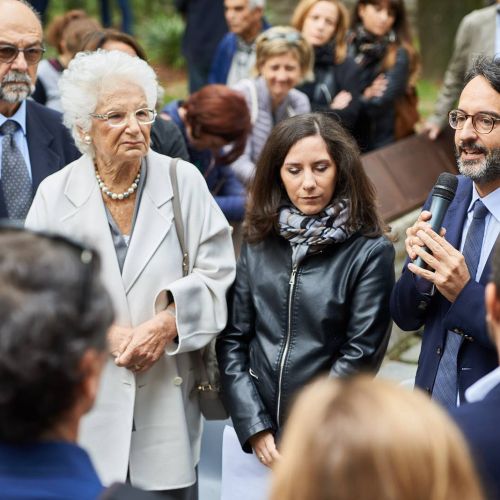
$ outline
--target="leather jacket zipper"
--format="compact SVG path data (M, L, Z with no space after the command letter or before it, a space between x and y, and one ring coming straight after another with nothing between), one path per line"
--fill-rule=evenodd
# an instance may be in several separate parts
M278 427L280 424L280 407L281 403L282 387L283 373L286 360L290 344L291 336L291 317L293 296L295 285L295 280L297 272L298 267L296 264L292 269L292 271L289 282L288 314L287 335L285 345L282 356L280 362L280 368L278 386L278 395L276 416L276 420Z

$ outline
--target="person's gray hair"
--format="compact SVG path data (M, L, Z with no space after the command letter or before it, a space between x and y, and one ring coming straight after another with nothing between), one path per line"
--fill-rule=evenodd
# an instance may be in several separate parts
M154 109L156 104L158 84L155 72L146 62L137 57L133 57L123 52L114 50L112 51L98 50L94 52L86 52L77 54L63 73L60 79L59 86L61 94L61 101L64 117L64 123L70 131L78 148L82 153L94 156L93 146L83 142L83 135L91 130L92 122L90 114L95 112L103 86L111 85L115 82L127 82L138 85L144 92L149 107Z
M248 4L251 10L258 8L264 9L265 7L265 0L248 0Z
M465 77L464 86L468 84L472 79L478 76L485 78L495 91L500 93L500 59L497 57L478 56L473 61L472 67L467 73Z

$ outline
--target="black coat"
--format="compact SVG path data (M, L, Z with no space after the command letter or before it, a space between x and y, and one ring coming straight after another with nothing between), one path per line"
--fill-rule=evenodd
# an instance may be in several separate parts
M395 103L398 98L403 96L407 90L410 68L410 60L407 50L402 47L398 47L396 55L396 60L394 66L382 72L382 60L372 60L365 65L360 67L361 75L361 94L375 79L379 74L384 73L388 82L387 88L381 96L367 99L360 95L361 107L354 134L362 151L367 152L395 142L394 128L395 124ZM356 59L357 54L355 43L349 46L349 54Z
M296 88L309 96L312 111L324 111L336 117L348 130L353 131L360 111L360 92L361 84L359 67L351 57L347 57L341 64L334 63L334 48L329 44L324 46L315 48L314 81L304 83ZM335 96L344 89L352 95L351 103L344 109L332 110L330 104Z
M371 238L355 235L343 243L331 245L322 252L307 256L293 274L291 245L280 236L271 236L258 244L244 245L238 262L236 280L231 293L228 325L218 339L217 348L224 397L241 444L246 451L251 451L247 439L266 428L277 433L285 420L291 401L297 391L319 374L342 376L366 370L376 372L382 362L390 332L389 296L394 282L394 248L385 237Z

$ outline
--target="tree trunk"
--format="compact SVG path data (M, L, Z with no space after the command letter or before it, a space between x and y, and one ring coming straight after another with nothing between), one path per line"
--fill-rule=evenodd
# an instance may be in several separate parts
M482 8L488 3L483 0L418 0L418 29L424 77L435 80L441 80L443 76L452 53L456 31L460 22L465 15L475 9Z

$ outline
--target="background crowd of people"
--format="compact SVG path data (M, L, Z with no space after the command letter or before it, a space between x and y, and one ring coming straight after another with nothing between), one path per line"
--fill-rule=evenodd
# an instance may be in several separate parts
M402 0L357 0L351 12L338 0L300 0L290 15L290 26L270 26L265 17L265 0L223 0L227 34L222 23L214 24L216 42L203 47L200 11L188 0L175 3L186 19L185 50L189 67L189 97L167 103L145 50L132 35L128 2L122 1L124 32L103 26L83 10L70 10L49 23L45 39L56 49L56 57L46 60L41 15L25 0L0 0L0 370L0 498L157 498L197 500L198 474L205 398L222 398L242 449L272 471L272 500L336 500L381 498L435 500L500 498L497 413L499 326L500 248L494 249L500 229L500 68L492 53L470 62L462 74L457 109L447 109L449 125L454 129L459 179L450 174L433 192L451 202L444 218L435 225L432 193L404 241L408 258L399 280L395 281L393 236L378 210L375 189L362 165L360 154L382 148L413 132L417 120L415 83L420 67ZM373 379L382 364L394 319L405 330L425 329L415 385L433 398ZM432 120L424 127L432 139L439 133ZM200 2L211 16L223 11ZM103 25L110 24L103 1ZM106 489L116 482L125 490ZM220 380L211 380L218 365Z

